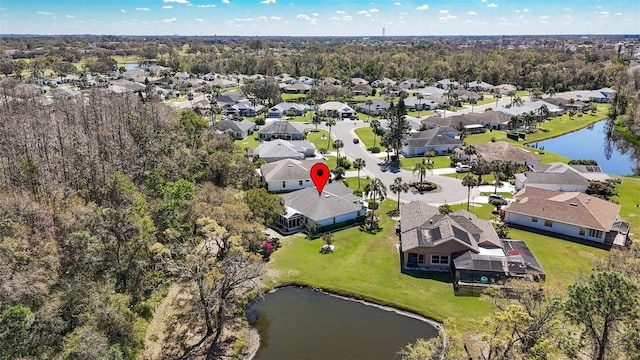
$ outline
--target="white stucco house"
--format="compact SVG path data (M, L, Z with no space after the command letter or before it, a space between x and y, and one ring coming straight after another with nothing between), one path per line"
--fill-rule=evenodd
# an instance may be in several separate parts
M265 164L260 167L260 173L262 182L269 192L273 193L294 191L314 186L310 176L311 167L317 163L324 163L324 160L318 159L298 160L300 159L285 159Z

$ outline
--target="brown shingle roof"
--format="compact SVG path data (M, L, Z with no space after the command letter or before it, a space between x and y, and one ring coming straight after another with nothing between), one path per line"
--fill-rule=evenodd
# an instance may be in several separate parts
M563 192L530 187L526 187L514 195L519 201L512 202L502 209L506 212L511 212L593 229L605 231L610 230L621 208L620 205L578 192Z

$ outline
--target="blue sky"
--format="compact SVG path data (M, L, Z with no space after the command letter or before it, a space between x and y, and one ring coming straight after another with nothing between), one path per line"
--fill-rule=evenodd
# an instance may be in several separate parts
M595 34L640 34L640 0L527 0L410 1L402 0L368 1L342 0L312 1L290 0L97 0L0 0L0 34L67 34L160 35L227 35L262 36L277 35L300 36L380 36L384 27L386 35L444 35Z

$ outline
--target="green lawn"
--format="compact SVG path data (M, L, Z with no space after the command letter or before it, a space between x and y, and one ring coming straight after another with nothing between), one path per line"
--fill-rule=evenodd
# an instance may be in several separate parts
M620 217L624 220L630 222L631 226L630 232L635 235L631 238L638 238L640 235L640 208L636 207L640 205L640 176L623 176L625 177L619 177L622 183L617 185L618 196L614 196L611 200L618 202L622 207L620 213Z
M271 285L298 284L320 288L406 309L440 321L451 317L462 330L481 327L482 319L492 314L491 305L475 297L455 297L449 275L424 273L401 274L396 246L398 239L394 233L395 223L386 213L395 208L396 203L390 193L390 199L383 203L377 213L381 216L382 231L374 235L363 232L354 228L334 233L336 252L323 256L319 252L323 240L307 240L302 236L293 236L283 240L283 247L273 255L268 265ZM606 256L607 251L520 230L511 229L511 239L525 240L547 274L547 283L564 287L573 282L578 275L591 272L594 258ZM491 218L494 207L488 204L476 204L470 210L481 218ZM353 187L357 187L357 178L345 180ZM452 205L453 210L466 208L466 204Z
M299 101L299 100L306 99L306 94L294 94L282 93L281 95L282 101L287 102L297 102L302 103L306 101L300 102Z
M328 151L333 151L330 144L328 149L327 148L327 144L328 138L327 140L328 132L325 130L319 130L318 132L312 131L308 131L306 140L310 141L315 145L317 150L322 149L327 149ZM315 129L315 126L311 128L311 129ZM332 133L332 138L334 138L333 135Z
M244 150L249 149L254 149L258 147L262 142L258 141L257 138L257 134L253 133L255 134L251 135L244 139L240 140L235 140L234 143Z
M436 113L434 112L436 111L429 110L423 110L419 112L417 111L408 111L407 114L408 116L415 117L424 117L431 116Z
M401 164L400 168L412 171L414 168L415 164L420 162L427 158L422 157L418 157L406 158L402 157L400 163ZM450 168L450 160L448 155L442 155L431 158L434 164L434 169L446 168Z
M362 127L357 129L356 128L355 132L359 138L362 143L364 144L367 149L373 147L374 137L373 131L371 127ZM383 149L380 145L380 141L381 137L380 136L376 136L376 146L380 147L382 152Z

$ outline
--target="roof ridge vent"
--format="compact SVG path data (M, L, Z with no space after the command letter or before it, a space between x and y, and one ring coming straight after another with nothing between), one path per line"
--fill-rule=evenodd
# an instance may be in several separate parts
M569 203L570 206L576 207L579 205L576 203Z

